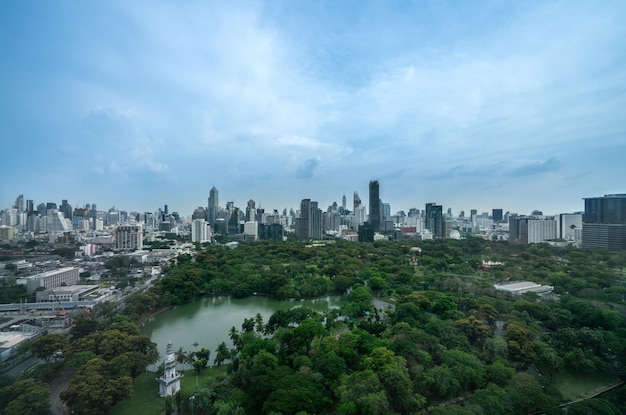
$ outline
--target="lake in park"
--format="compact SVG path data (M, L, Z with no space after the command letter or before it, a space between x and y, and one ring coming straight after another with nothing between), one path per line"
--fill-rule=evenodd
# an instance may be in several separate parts
M171 340L174 350L178 350L181 346L186 352L197 351L204 347L211 351L210 359L211 363L215 356L214 352L219 344L224 341L232 349L232 343L229 337L229 329L234 326L239 332L244 319L254 317L258 312L262 315L265 323L276 310L285 310L301 306L310 308L320 312L340 307L342 301L339 296L330 296L316 299L302 300L280 300L264 297L253 296L248 298L238 299L227 297L204 297L193 302L169 309L149 319L141 328L142 333L150 337L153 342L157 343L160 356L160 361L155 365L151 366L149 370L155 370L164 357L167 344Z

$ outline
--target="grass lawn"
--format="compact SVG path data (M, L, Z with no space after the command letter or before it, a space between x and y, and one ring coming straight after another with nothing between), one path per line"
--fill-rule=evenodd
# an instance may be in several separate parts
M159 386L155 379L156 375L150 372L141 375L135 379L133 397L129 400L120 402L107 412L111 415L158 415L164 412L165 408L165 398L159 397ZM183 395L191 395L196 388L196 375L194 370L186 370L181 381L181 388ZM209 379L222 373L226 373L226 366L219 368L207 368L200 373L197 378L198 386L201 387Z
M595 376L577 376L567 373L556 374L554 378L554 386L562 395L564 400L568 401L590 395L609 385L613 384L615 381L614 377L610 374L605 374L601 373Z

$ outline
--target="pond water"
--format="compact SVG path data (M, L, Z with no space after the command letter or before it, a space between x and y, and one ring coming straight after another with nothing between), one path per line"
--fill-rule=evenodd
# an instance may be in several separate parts
M230 328L234 326L239 332L245 318L252 318L258 313L262 314L265 323L276 310L285 310L301 306L310 308L320 312L339 307L342 302L339 296L331 296L308 300L280 300L256 296L241 299L237 299L229 297L206 297L165 311L148 320L141 328L142 333L150 337L153 342L157 343L161 362L164 357L167 344L171 340L174 350L178 350L181 346L186 352L200 350L203 346L211 351L210 362L215 356L214 352L219 344L224 341L232 349L232 343L228 335ZM160 362L148 368L153 371Z

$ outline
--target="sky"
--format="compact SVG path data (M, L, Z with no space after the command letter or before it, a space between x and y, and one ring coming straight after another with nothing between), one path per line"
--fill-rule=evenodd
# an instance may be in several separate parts
M367 202L369 180L379 180L381 198L394 212L435 202L455 212L499 208L520 214L538 209L547 214L585 210L582 198L626 191L626 1L499 1L371 1L367 0L291 1L36 1L4 0L0 4L0 208L10 208L19 194L38 203L67 199L74 207L95 202L99 208L151 212L165 205L184 216L206 203L211 187L217 187L222 207L228 200L243 208L250 198L267 211L298 208L301 198L316 199L323 210L346 195L350 209L354 190Z

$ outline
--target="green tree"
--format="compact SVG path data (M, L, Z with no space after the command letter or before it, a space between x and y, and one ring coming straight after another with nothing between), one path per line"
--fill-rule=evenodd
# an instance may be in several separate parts
M504 415L510 412L504 403L506 399L506 391L491 382L486 388L476 390L470 399L470 402L480 406L485 415Z
M362 414L377 415L385 415L390 413L390 405L385 392L376 373L371 370L363 370L343 377L338 392L339 400L338 413L344 415L358 415Z
M32 353L38 358L43 359L47 362L52 358L54 353L59 350L63 350L67 345L67 337L60 334L49 334L40 337L32 341L29 348Z
M36 415L48 413L50 408L50 392L47 384L40 382L34 382L27 379L17 381L12 384L0 389L0 413L7 415Z
M132 394L132 380L130 376L126 375L116 376L117 368L111 366L104 360L100 358L94 358L81 367L66 390L61 393L61 399L78 415L86 415L90 414L103 415L114 405L121 400L130 398Z
M221 342L215 351L215 354L214 365L221 366L224 362L226 360L230 358L230 352L225 342Z

